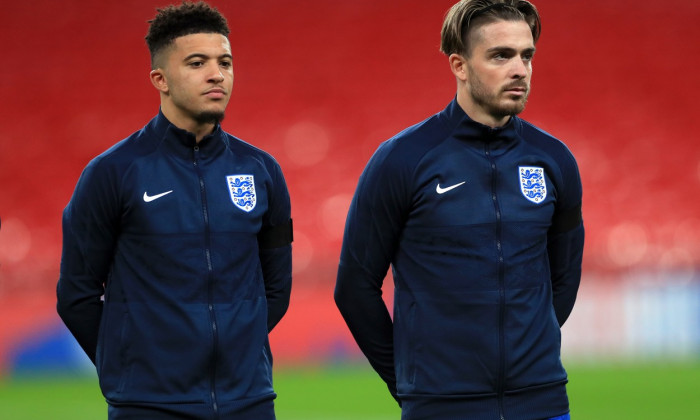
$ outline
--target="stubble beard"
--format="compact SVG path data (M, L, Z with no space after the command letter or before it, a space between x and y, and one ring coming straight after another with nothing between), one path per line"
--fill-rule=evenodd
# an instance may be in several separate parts
M219 124L224 118L226 114L222 111L203 111L193 116L194 120L199 124L203 125L208 124Z
M516 115L522 112L525 108L529 94L529 88L525 82L519 82L513 83L501 89L496 93L489 92L489 90L470 68L469 70L471 83L469 93L474 103L483 109L490 115L498 120L512 115ZM499 98L506 90L516 86L526 87L527 91L520 99L503 104Z
M170 92L170 95L172 104L177 111L199 125L218 124L225 118L225 106L218 109L206 109L206 105L198 109L190 104L189 102L195 102L195 100L185 95L181 95L176 91Z

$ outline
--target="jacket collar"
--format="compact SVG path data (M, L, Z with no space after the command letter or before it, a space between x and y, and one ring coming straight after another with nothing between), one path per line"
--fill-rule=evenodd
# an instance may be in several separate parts
M227 139L219 123L217 123L211 133L205 137L197 144L195 135L192 133L177 127L170 122L159 109L157 116L152 119L149 125L153 131L154 137L159 143L159 147L163 147L181 157L191 159L193 151L197 150L199 158L205 159L216 155L227 148Z
M505 142L509 143L517 139L521 130L522 122L517 116L513 115L505 126L493 128L472 120L464 111L458 103L455 95L455 97L448 106L440 113L440 117L452 132L453 137L463 140L470 141L481 141L491 143ZM496 147L496 144L491 145Z

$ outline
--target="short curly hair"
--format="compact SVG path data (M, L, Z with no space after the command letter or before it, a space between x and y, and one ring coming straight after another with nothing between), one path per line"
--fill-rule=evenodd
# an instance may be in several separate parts
M541 23L539 13L533 4L525 0L460 0L446 13L441 33L441 51L448 56L454 53L469 56L471 51L469 43L469 37L471 30L480 26L497 20L516 21L523 21L527 23L531 30L534 42L538 41L541 31Z
M157 13L155 17L147 23L151 24L145 38L151 57L151 67L156 68L155 62L159 53L172 44L176 38L197 33L217 33L227 37L230 32L226 19L219 11L202 1L196 2L184 1L179 5L170 5L166 7L156 9Z

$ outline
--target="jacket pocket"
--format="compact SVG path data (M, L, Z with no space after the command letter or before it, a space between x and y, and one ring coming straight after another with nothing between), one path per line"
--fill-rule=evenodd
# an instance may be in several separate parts
M415 358L417 338L416 337L415 320L416 306L415 302L412 302L409 307L408 319L409 337L408 352L407 356L408 370L408 380L410 384L415 384L416 376L416 367Z
M414 300L395 308L394 335L394 359L396 372L397 386L399 393L412 393L416 379L416 345L420 341L416 334L415 322L416 314L416 304Z
M96 363L101 390L108 399L113 398L124 390L127 384L128 376L128 337L130 326L130 315L125 305L120 303L109 303L104 306L101 325L99 332Z
M123 392L130 375L131 369L128 364L127 355L128 348L126 344L127 342L129 323L129 314L126 310L123 315L123 321L121 327L119 339L119 352L118 357L120 369L119 370L119 380L117 388L117 392L119 393Z

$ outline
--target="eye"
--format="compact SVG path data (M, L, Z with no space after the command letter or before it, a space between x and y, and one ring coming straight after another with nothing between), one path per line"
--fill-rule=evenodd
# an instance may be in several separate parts
M492 53L491 57L493 60L500 61L505 61L510 59L513 58L514 54L513 52L509 50L504 49L502 50L497 50Z
M220 62L220 66L225 67L223 68L228 68L232 67L232 62L227 60L225 60Z
M188 65L191 67L197 68L202 66L205 64L201 61L192 61L194 62L190 62Z

